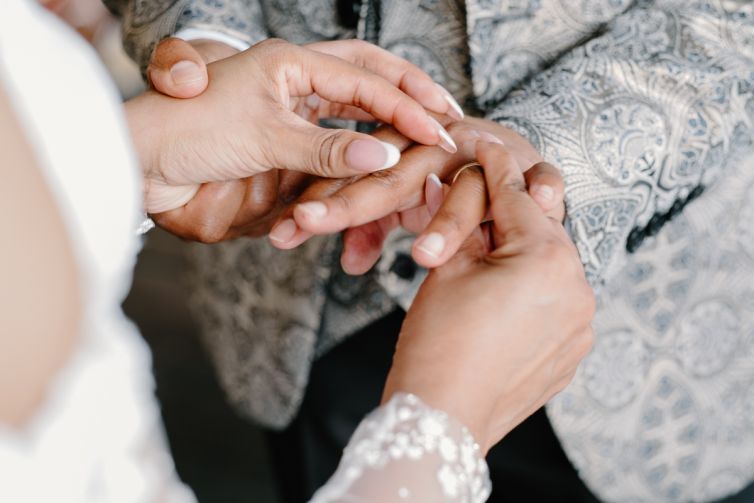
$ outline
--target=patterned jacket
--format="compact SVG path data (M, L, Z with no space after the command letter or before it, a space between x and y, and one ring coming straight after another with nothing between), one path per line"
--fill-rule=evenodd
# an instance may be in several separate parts
M735 0L382 0L379 10L379 44L415 62L464 101L471 112L508 125L526 136L546 159L563 169L567 188L568 225L590 279L599 292L595 349L582 365L573 384L548 405L548 414L565 450L588 486L606 501L711 501L735 492L754 479L754 193L754 1ZM399 305L407 306L423 275L407 258L408 238L397 236L372 274L360 280L345 277L337 265L337 239L322 238L293 253L279 254L260 239L196 247L196 309L227 395L243 413L270 426L283 427L295 414L305 388L311 361L341 339ZM334 0L108 0L124 17L127 48L142 64L156 41L178 30L190 27L221 32L252 44L272 35L298 43L354 36L338 24Z

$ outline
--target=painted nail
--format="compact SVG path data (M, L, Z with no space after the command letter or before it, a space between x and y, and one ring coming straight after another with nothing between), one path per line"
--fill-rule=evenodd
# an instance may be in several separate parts
M452 154L457 152L457 147L454 141L450 135L447 131L437 120L430 116L430 118L436 126L438 134L440 137L440 141L438 144L438 146L447 152Z
M327 215L328 211L327 207L324 203L317 201L312 201L310 202L302 203L297 205L296 209L299 211L304 213L309 219L314 220L319 220L323 218Z
M480 134L480 139L481 139L487 142L499 144L505 146L505 144L503 140L502 140L498 137L490 133L485 131L482 131L478 134Z
M348 147L346 153L346 161L349 167L355 170L363 172L373 172L383 170L392 167L398 163L401 155L399 150L394 145L376 140L360 140L352 141Z
M204 74L201 69L196 63L186 60L178 62L171 67L170 72L173 82L177 85L184 85L199 81L204 78Z
M555 196L555 191L552 187L545 185L535 185L530 188L531 195L534 199L544 205L548 205L554 200Z
M292 219L286 219L279 223L270 231L269 236L270 240L281 243L288 243L294 236L298 228L294 220Z
M416 245L416 248L435 258L439 258L445 249L445 238L440 234L436 232L432 232L419 240Z
M447 115L456 120L463 120L465 116L462 108L449 91L446 90L442 85L436 84L441 90L444 98L450 106L450 110L448 110Z
M441 206L444 198L444 193L442 183L437 175L432 172L427 178L425 184L425 200L428 212L433 218Z

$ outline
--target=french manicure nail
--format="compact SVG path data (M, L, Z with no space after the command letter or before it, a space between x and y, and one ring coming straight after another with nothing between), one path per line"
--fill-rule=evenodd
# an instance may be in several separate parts
M293 219L286 219L275 226L269 233L269 238L273 241L281 243L287 243L293 238L297 230L297 225Z
M490 133L485 131L482 131L478 134L480 134L480 139L481 139L487 142L499 144L505 146L505 144L503 140L502 140L498 137Z
M550 203L554 200L555 192L553 188L549 186L545 185L535 185L531 187L531 194L534 199L543 203Z
M444 99L449 103L450 109L447 113L447 115L456 120L463 120L465 116L462 108L449 91L439 84L435 84L441 89Z
M436 126L438 134L440 138L440 143L439 141L438 146L447 152L452 154L457 152L457 147L454 141L450 135L447 131L437 120L430 116L430 118Z
M310 202L302 203L297 205L297 209L302 212L306 214L310 219L315 220L319 220L323 218L327 215L328 211L327 207L324 203L317 201L312 201Z
M349 167L355 170L365 172L373 172L383 170L391 167L397 164L400 160L401 154L397 147L391 144L377 140L360 140L352 141L348 147L346 153L346 161Z
M439 258L442 254L445 248L445 238L440 234L436 232L433 232L420 239L416 246L418 249L435 258Z
M192 61L184 60L178 62L171 67L170 72L173 82L178 85L184 85L199 81L204 78L204 74L198 65Z
M425 202L430 216L434 217L442 204L444 197L442 182L434 172L427 176L425 187Z

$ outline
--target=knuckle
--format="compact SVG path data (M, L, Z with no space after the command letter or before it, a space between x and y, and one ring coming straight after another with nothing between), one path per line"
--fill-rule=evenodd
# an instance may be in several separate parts
M326 131L320 139L318 148L312 150L312 158L310 163L313 170L325 177L332 177L337 172L336 167L338 163L339 156L338 147L338 138L342 136L342 132L336 131Z
M445 126L446 131L454 138L457 138L465 132L468 134L471 130L468 126L463 123L459 122L453 122Z
M204 244L216 244L221 242L225 233L225 232L215 226L208 225L206 226L202 226L196 230L197 236L197 241Z
M435 220L440 223L443 228L445 234L460 234L464 228L464 219L457 211L443 207L438 210Z
M374 185L377 190L384 194L385 199L389 206L395 210L401 209L403 205L403 193L405 189L406 183L405 175L399 170L391 169L379 171L370 174L368 178L369 182Z
M285 41L279 38L272 37L264 40L254 46L260 49L276 50L290 44Z
M204 220L197 223L193 234L196 241L206 244L215 244L221 242L227 230L215 224L214 222Z
M383 170L372 173L368 177L381 188L391 191L396 191L404 188L406 181L404 175L399 170L391 169Z
M507 179L502 184L503 189L514 192L527 192L527 187L525 182L522 178L511 172L511 173L506 175Z
M346 215L350 215L352 210L354 206L354 202L348 195L340 193L335 193L329 198L334 206L341 208Z
M360 39L353 39L348 41L349 45L358 53L363 52L367 52L374 53L376 48L374 45Z

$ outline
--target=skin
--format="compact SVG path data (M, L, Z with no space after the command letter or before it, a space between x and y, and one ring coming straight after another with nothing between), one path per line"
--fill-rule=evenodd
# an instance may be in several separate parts
M552 166L539 164L541 158L528 142L514 132L495 123L481 119L452 117L446 100L432 104L436 111L444 110L446 115L436 117L450 132L461 150L455 155L436 148L425 148L391 128L384 128L373 136L399 147L404 157L397 167L363 178L328 180L297 175L285 170L248 178L240 182L203 184L194 199L180 209L152 215L159 225L185 238L205 242L216 242L245 236L258 237L266 235L277 225L295 217L296 229L287 241L272 241L276 247L288 249L298 246L314 234L344 231L344 252L341 260L344 270L353 274L362 274L371 268L379 257L384 239L390 231L400 225L419 234L431 221L424 202L426 176L433 172L446 176L475 156L464 143L482 134L490 134L503 141L514 151L521 166L527 169L527 181L536 200L545 211L563 215L562 180ZM188 85L178 85L171 79L169 69L178 62L193 61L201 72L207 63L234 54L236 50L218 42L201 40L189 42L168 38L156 47L148 72L153 86L161 93L180 98L190 98L202 93L208 79L202 78ZM442 257L430 257L418 250L413 253L416 261L427 267L435 267L447 260L480 221L478 207L485 204L486 196L479 180L472 184L464 180L452 190L449 203L437 217L431 232L443 233L448 245ZM369 69L379 71L374 46L366 44L355 45L313 44L307 47L342 57ZM324 221L312 222L292 205L321 199L337 207ZM314 123L328 114L326 102L318 103L316 109L305 107L306 100L295 106L296 113ZM431 89L422 78L414 77L415 83L407 86L415 97ZM550 186L551 197L545 199L535 193L540 186ZM407 79L397 75L386 75L394 83ZM416 73L410 65L408 76Z
M379 257L383 242L391 231L400 226L418 234L412 257L421 265L431 268L445 263L486 216L486 196L483 177L468 178L469 172L449 189L447 202L440 207L431 228L427 228L429 217L425 208L427 175L434 174L449 183L458 168L476 159L475 144L479 138L503 143L513 152L517 166L524 170L530 192L542 209L561 220L564 216L562 179L555 168L545 163L529 143L511 130L490 121L468 118L448 127L460 148L455 154L417 145L391 131L385 131L382 137L403 149L402 161L388 172L374 173L342 188L329 181L318 182L304 192L296 203L316 201L325 206L326 216L318 218L301 206L282 213L278 223L288 218L294 218L298 229L288 242L274 242L275 246L285 249L296 247L313 235L345 231L342 264L345 270L353 274L362 274L371 268ZM441 234L446 242L445 251L436 257L423 252L419 246L423 238L433 232ZM550 196L546 198L540 195L542 187L550 188Z
M548 217L527 193L526 181L514 156L499 144L476 141L475 156L482 164L493 223L475 229L456 255L445 265L433 270L408 314L385 390L386 399L399 390L415 393L431 405L446 411L466 424L485 450L572 379L577 364L590 348L592 338L589 322L594 312L594 301L574 249L558 220ZM2 251L3 282L0 291L13 310L0 318L1 383L13 383L13 387L1 388L0 421L16 426L23 425L38 406L56 371L67 361L80 329L81 307L78 271L63 222L7 99L0 88L0 145L7 156L10 176L0 200L6 209L0 215L14 239ZM166 186L196 181L188 173L167 171L159 173ZM147 182L154 182L154 174L146 169ZM456 316L461 305L465 316Z
M281 248L296 247L314 234L345 231L344 269L354 273L364 272L376 262L385 236L399 224L420 233L413 257L426 267L433 267L406 318L384 393L384 401L399 391L415 393L431 405L460 419L478 440L484 452L570 382L581 359L590 351L593 335L589 324L594 313L594 299L576 252L561 225L564 214L562 178L555 168L545 163L527 141L509 130L486 120L468 119L449 127L460 149L454 154L418 145L389 127L375 134L382 140L390 142L402 151L402 163L388 171L343 180L308 179L294 206L283 207L275 197L267 197L278 216L275 226L295 224L287 240L273 240ZM435 232L442 235L446 243L443 254L434 256L424 253L418 243ZM482 171L468 170L456 179L453 175L461 165L477 159L485 166ZM325 206L327 214L314 219L305 204L315 202ZM458 306L463 306L463 316L458 316ZM310 120L317 116L301 114Z
M578 364L591 348L593 336L590 324L595 308L594 297L587 283L576 251L559 221L547 216L526 193L526 183L512 155L499 144L479 142L477 156L484 168L493 221L483 230L479 227L464 244L459 252L444 265L431 271L407 314L383 395L383 402L399 391L414 393L435 408L446 411L468 427L485 453L513 428L541 406L571 381Z
M373 137L351 131L321 128L294 113L303 100L314 103L319 117L343 118L368 117L387 123L419 143L431 145L442 143L442 127L430 116L422 103L430 103L443 93L426 75L382 49L371 48L382 67L382 76L337 57L270 38L246 51L207 65L209 84L202 94L190 100L178 100L150 91L128 102L126 108L130 127L145 176L145 207L151 213L160 213L183 207L195 196L201 184L239 180L284 166L289 170L330 178L349 177L383 169L387 153ZM360 43L333 42L337 46L364 45ZM373 154L375 146L382 158ZM406 93L417 93L416 99Z

